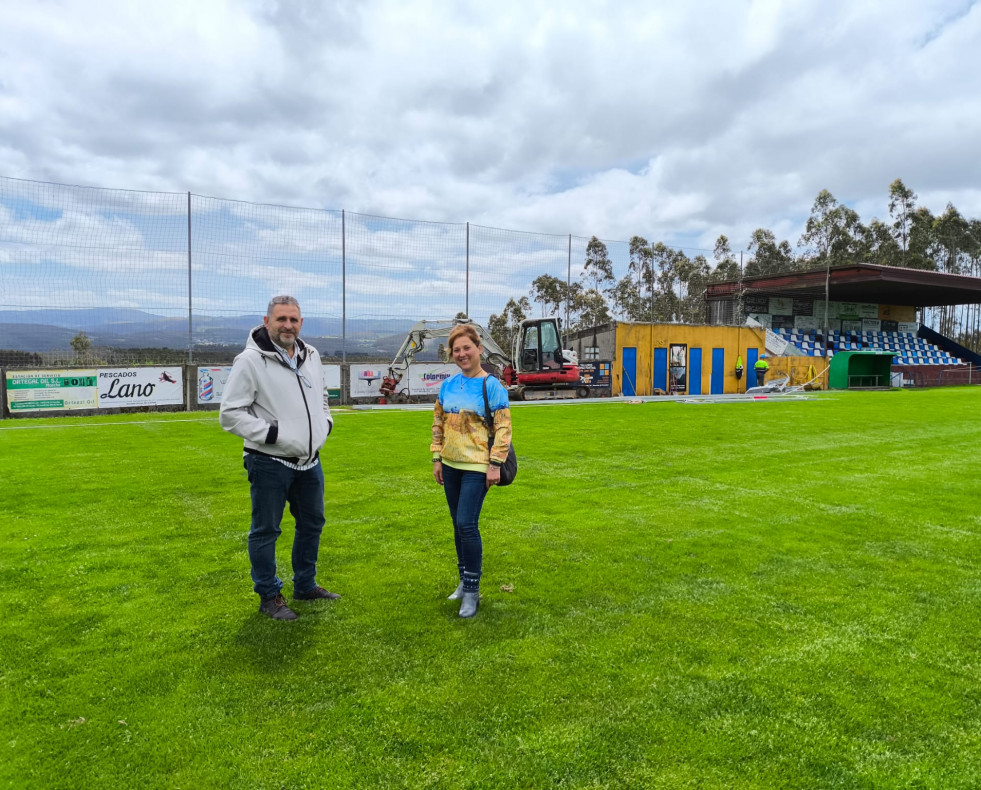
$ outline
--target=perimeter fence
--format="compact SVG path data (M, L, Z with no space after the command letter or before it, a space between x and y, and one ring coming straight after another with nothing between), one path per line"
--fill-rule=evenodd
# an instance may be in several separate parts
M248 330L258 323L272 294L292 293L303 307L305 336L315 338L325 357L341 359L379 356L417 320L450 318L462 313L485 325L492 314L501 314L510 299L530 298L534 281L544 274L567 285L582 280L588 237L515 231L471 224L392 219L346 211L266 205L180 193L163 193L71 186L0 177L0 349L13 350L0 363L10 368L44 365L220 362L243 344ZM630 242L604 241L615 282L629 274ZM548 308L566 319L568 306L559 303ZM546 308L532 303L530 315L544 314Z
M511 300L528 299L527 315L559 315L570 329L592 327L613 319L639 322L737 325L751 317L774 329L840 329L895 328L903 322L944 323L930 309L905 308L887 317L880 306L827 303L823 287L788 298L786 294L743 287L735 300L706 303L704 294L709 283L736 280L742 270L740 253L714 268L711 250L667 247L639 227L648 244L639 247L628 241L602 240L611 278L600 284L585 266L591 237L515 231L471 224L397 219L345 211L268 205L195 195L72 186L0 177L0 367L11 368L225 363L243 346L248 331L259 322L271 295L288 293L300 300L305 321L303 332L328 359L344 362L390 359L413 322L466 315L487 327L492 315L501 316ZM959 306L952 328L972 327L977 341L981 305ZM602 293L600 310L571 295L594 286Z

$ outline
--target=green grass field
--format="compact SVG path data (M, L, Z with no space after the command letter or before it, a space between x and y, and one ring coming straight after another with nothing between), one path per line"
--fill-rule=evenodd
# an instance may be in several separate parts
M981 389L826 394L809 400L694 405L673 403L573 405L514 409L520 476L511 489L490 491L482 520L486 565L478 618L462 622L446 596L456 584L452 532L441 491L430 478L428 412L340 412L325 451L328 521L322 545L320 583L345 595L338 603L299 603L296 623L273 622L258 614L247 565L248 490L238 440L220 431L213 413L0 421L0 786L15 788L967 788L981 787L981 517L978 510ZM289 519L279 549L281 576L289 579Z

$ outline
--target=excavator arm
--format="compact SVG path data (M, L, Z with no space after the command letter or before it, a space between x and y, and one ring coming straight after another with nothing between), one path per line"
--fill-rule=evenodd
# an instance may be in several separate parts
M388 376L384 377L380 390L381 396L392 396L416 354L421 353L428 343L441 338L447 338L458 325L471 325L481 340L484 352L483 356L492 364L502 368L510 365L511 359L500 347L490 334L480 325L468 319L450 319L444 320L420 321L411 327L403 343L389 367Z

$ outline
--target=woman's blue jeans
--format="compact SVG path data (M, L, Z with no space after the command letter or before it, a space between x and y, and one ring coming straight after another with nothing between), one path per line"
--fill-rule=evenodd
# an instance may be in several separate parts
M487 491L486 474L481 472L458 470L443 463L444 490L454 527L454 536L461 581L466 591L475 591L479 589L479 583L482 567L482 544L478 523L483 501Z
M304 471L293 470L273 458L247 453L244 460L251 488L252 518L248 542L248 549L255 592L264 599L279 594L283 584L276 574L276 543L281 531L280 525L287 502L295 523L295 531L292 552L294 595L311 591L316 585L316 570L321 533L325 523L324 508L324 478L321 464Z

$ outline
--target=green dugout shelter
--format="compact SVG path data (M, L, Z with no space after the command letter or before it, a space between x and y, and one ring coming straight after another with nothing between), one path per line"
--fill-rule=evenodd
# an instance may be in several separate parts
M829 389L846 389L850 387L889 387L893 353L879 350L868 350L866 351L845 351L836 353L831 360L829 374Z

